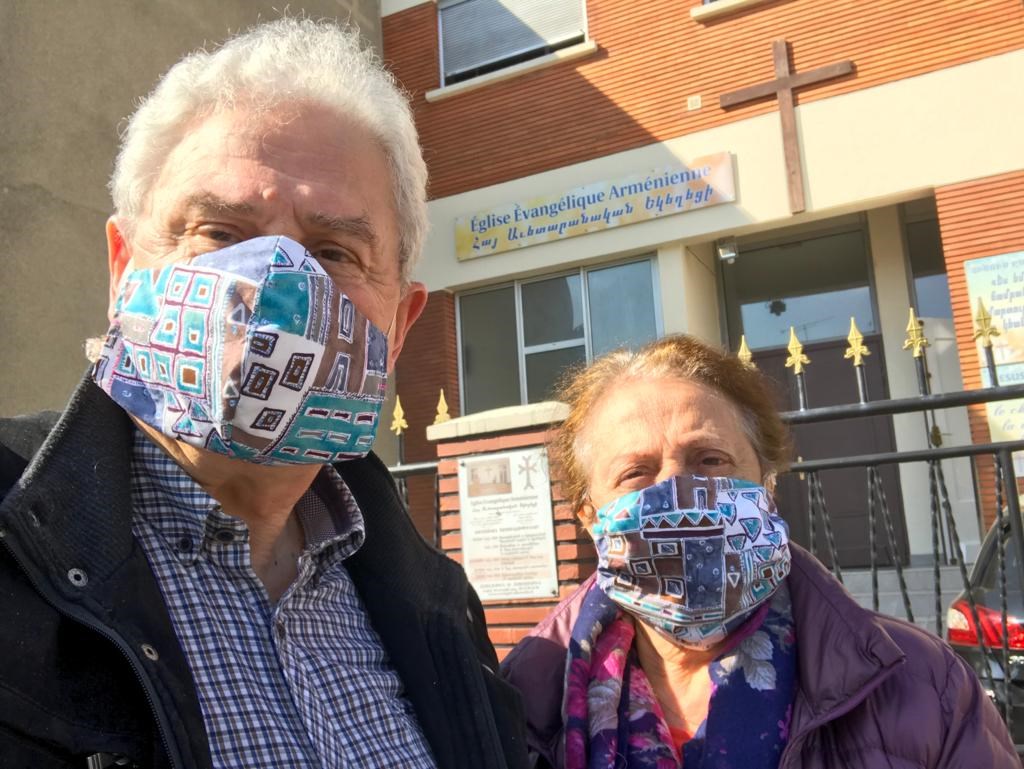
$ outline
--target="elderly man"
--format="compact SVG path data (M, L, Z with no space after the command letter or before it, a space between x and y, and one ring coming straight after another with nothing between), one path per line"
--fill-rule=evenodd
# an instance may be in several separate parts
M383 465L368 451L378 424L385 379L425 301L426 289L408 278L425 232L425 170L408 106L390 78L347 30L308 21L283 20L255 28L215 51L190 55L171 70L130 120L111 183L116 211L107 224L112 322L94 365L48 436L34 417L6 420L0 438L0 706L0 762L6 767L518 767L524 760L519 697L493 674L497 666L478 601L460 569L417 537Z

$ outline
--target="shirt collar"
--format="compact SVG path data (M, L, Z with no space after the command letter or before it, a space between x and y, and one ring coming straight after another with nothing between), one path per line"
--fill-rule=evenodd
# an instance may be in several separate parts
M210 495L155 443L136 427L133 436L131 475L133 507L136 515L154 527L183 562L195 562L201 551L215 542L223 543L248 538L248 527L244 522L225 513L216 500ZM332 466L325 464L293 509L302 525L306 541L305 551L319 557L336 550L346 559L360 548L365 538L363 514L348 486Z

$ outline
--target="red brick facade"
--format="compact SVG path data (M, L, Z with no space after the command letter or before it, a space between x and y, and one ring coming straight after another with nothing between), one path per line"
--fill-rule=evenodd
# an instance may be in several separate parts
M452 418L459 415L459 394L454 296L448 291L435 291L430 294L424 312L411 329L396 365L396 387L409 427L403 437L403 462L434 461L437 457L435 446L426 439L426 427L434 422L440 392L443 387ZM420 533L432 542L435 523L434 481L431 476L411 477L408 482L410 513Z
M937 188L935 195L954 317L964 388L973 389L981 387L981 369L985 365L974 339L974 318L977 308L970 306L963 264L967 260L1024 250L1024 171ZM995 479L993 462L988 458L979 456L977 466L986 528L994 518L994 498ZM976 443L986 443L991 440L984 406L972 406L969 411L972 440Z

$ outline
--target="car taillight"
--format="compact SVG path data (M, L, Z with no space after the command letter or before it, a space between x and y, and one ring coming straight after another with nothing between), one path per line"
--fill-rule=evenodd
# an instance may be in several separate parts
M966 600L957 600L947 611L947 640L952 644L967 646L978 646L978 638L969 605ZM986 646L994 648L1002 648L1001 612L981 605L976 605L982 633L982 638ZM1007 621L1007 637L1009 649L1024 649L1024 620L1008 614Z

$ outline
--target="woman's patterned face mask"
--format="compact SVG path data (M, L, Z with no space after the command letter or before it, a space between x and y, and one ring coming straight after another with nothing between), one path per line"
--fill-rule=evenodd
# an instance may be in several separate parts
M642 490L630 492L599 509L592 530L598 554L598 584L613 601L684 647L710 649L735 629L775 592L791 570L787 525L776 512L770 494L762 487L740 479L675 476Z
M124 279L115 308L115 316L93 374L96 383L127 411L171 438L227 456L265 464L327 463L366 455L375 439L387 376L387 336L362 315L303 246L285 237L271 236L252 239L196 258L187 263L132 271Z

